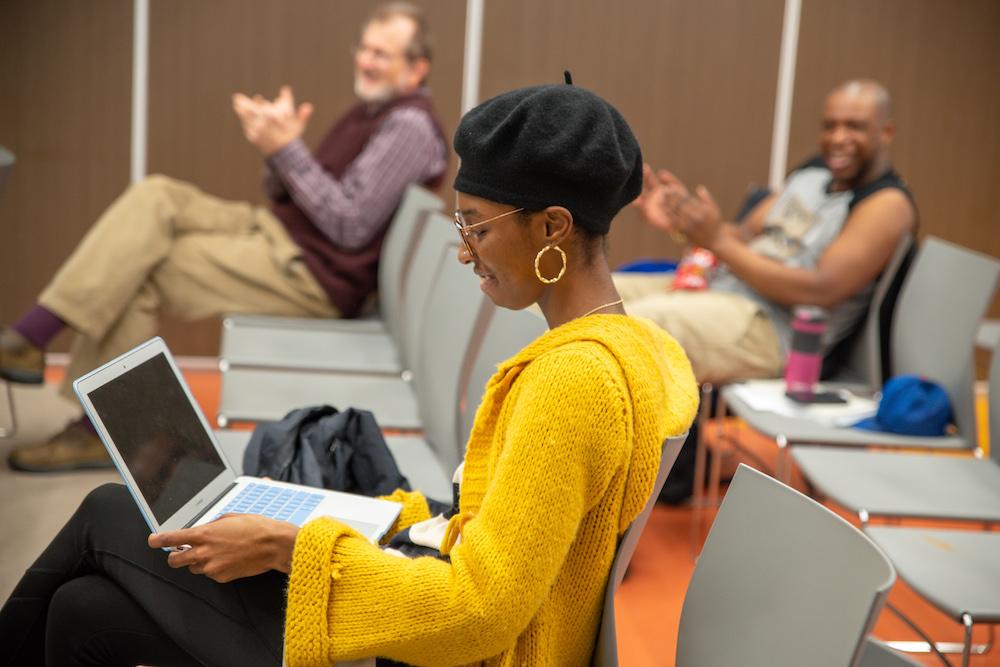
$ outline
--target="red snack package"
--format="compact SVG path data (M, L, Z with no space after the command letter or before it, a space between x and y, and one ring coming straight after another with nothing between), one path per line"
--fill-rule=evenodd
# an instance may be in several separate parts
M712 271L717 265L717 259L713 253L703 248L694 247L683 256L677 267L672 285L672 290L702 290L708 288L708 282Z

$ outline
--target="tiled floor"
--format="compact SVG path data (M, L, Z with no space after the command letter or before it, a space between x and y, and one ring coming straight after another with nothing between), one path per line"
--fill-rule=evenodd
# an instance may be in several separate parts
M695 564L693 553L701 538L692 532L692 508L656 507L635 554L629 574L620 589L617 601L617 618L621 664L627 667L660 667L672 665L683 596ZM65 521L81 499L93 487L118 477L113 471L40 476L14 473L0 462L0 527L5 539L0 540L0 601L8 596L21 572ZM15 443L44 436L60 428L77 410L57 397L52 383L43 388L17 388L15 398L23 432L14 440L0 440L0 459L5 460L6 454ZM889 600L912 615L931 634L941 640L960 641L961 628L915 596L901 581L893 590ZM190 371L185 374L210 421L214 418L219 394L219 379L215 372ZM915 639L915 635L886 612L879 620L874 634L886 639ZM990 655L972 659L975 667L1000 666L1000 648L995 648ZM766 461L775 448L764 439L752 440L755 449ZM8 418L0 402L0 425ZM919 659L928 665L939 664L925 656ZM58 379L58 370L50 373L50 383ZM985 639L985 631L977 631L976 640ZM809 664L808 656L803 656L803 665Z

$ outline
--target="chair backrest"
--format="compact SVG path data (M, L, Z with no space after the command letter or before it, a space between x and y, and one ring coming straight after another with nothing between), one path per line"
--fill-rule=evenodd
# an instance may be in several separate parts
M459 240L453 224L450 219L437 212L427 213L424 228L417 243L405 281L399 310L400 319L393 337L397 344L404 367L412 370L415 365L415 359L419 342L421 324L425 315L423 311L432 284L442 261L442 253L446 247Z
M915 238L908 233L901 240L875 285L866 316L856 331L831 350L824 359L824 376L839 381L859 382L873 388L880 388L892 373L891 366L890 347L892 318L901 288L915 253Z
M858 667L919 667L924 663L919 663L892 649L887 644L869 636L865 641L861 658Z
M426 226L427 217L421 214L427 211L440 211L443 206L442 199L418 185L410 185L405 192L385 237L380 257L378 272L378 285L380 310L388 332L395 340L399 341L400 311L403 292L409 270L412 265L414 252Z
M988 416L989 456L1000 465L1000 346L993 349L988 379Z
M729 665L778 667L807 664L817 667L857 666L863 642L896 578L894 568L879 548L862 532L820 504L756 470L741 464L714 522L691 579L683 605L677 645L676 664L691 667Z
M497 307L487 298L480 312L473 343L463 371L463 389L457 416L457 431L461 448L467 443L478 407L482 400L486 384L496 371L498 365L518 352L548 330L545 320L537 313L527 310L514 311Z
M977 443L974 397L974 346L980 322L992 298L1000 272L1000 260L928 236L922 243L903 285L893 320L891 353L893 373L925 376L943 385L951 400L958 430L974 447Z
M459 240L456 236L451 243L442 249L437 262L438 268L427 298L422 308L418 352L412 366L414 372L413 381L421 419L427 440L436 453L443 468L450 471L457 466L461 458L456 416L461 393L461 377L464 361L473 342L473 333L482 302L486 300L470 267L457 262Z
M688 435L688 433L670 438L663 443L658 472L652 492L643 509L637 516L620 539L606 586L602 617L592 660L593 667L616 667L618 663L614 597L619 586L624 577L637 544L667 477Z

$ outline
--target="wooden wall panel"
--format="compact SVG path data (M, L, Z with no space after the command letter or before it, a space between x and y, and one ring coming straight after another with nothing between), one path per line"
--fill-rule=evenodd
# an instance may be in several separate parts
M292 85L297 101L311 101L316 107L304 140L313 147L334 121L354 102L352 50L362 23L377 2L330 2L326 0L213 0L154 0L151 4L149 151L149 173L162 173L193 182L206 191L221 197L264 203L259 187L262 162L257 151L245 141L231 109L231 94L236 91L274 96L282 83ZM435 48L430 87L449 137L458 121L464 41L465 3L459 0L437 0L421 3L428 15ZM174 347L189 354L215 354L219 335L217 321L194 326L166 325L165 334Z
M806 0L803 4L789 154L804 155L816 146L823 100L827 91L839 82L854 77L872 77L884 83L892 93L897 130L893 148L894 163L913 191L919 207L921 235L931 234L994 256L1000 256L1000 146L1000 46L996 36L1000 23L1000 4L992 0L971 0L945 3L932 0L844 0L837 2ZM1000 317L1000 296L991 309L992 317Z
M518 86L560 81L563 68L571 68L578 83L598 92L617 105L632 125L650 162L673 169L689 183L705 182L728 213L735 210L747 184L766 182L783 6L782 0L633 1L628 3L582 3L569 0L491 0L486 3L481 98ZM851 76L872 76L886 82L894 94L898 129L894 160L917 194L924 231L994 255L1000 255L1000 198L995 187L1000 161L1000 47L993 34L1000 23L1000 5L992 0L941 3L930 0L804 0L788 164L814 152L822 95L837 82ZM0 4L0 143L14 149L19 161L0 201L0 322L7 322L26 308L93 221L128 183L132 2L124 1L8 0ZM313 142L352 100L350 47L373 1L351 2L256 0L152 0L151 13L149 170L191 180L215 195L258 201L259 156L243 140L229 105L234 90L272 94L286 81L318 108L306 140ZM456 126L459 113L465 10L464 0L426 0L437 49L431 88L448 132ZM627 210L612 228L611 259L616 263L640 256L676 254L677 248ZM169 328L169 338L180 353L212 353L218 340L217 324L191 329Z
M705 183L728 214L734 213L749 184L767 181L779 49L784 2L775 0L748 3L741 0L708 0L700 3L677 0L638 0L626 3L583 3L567 0L486 2L481 91L483 98L520 86L561 82L563 69L570 69L577 84L588 87L612 102L629 122L640 141L647 162L671 169L690 184ZM643 225L634 211L626 210L613 225L610 240L610 258L614 264L642 256L677 256L678 248L663 234Z
M54 0L7 0L0 4L0 141L16 154L17 162L5 190L0 196L0 323L9 322L34 302L40 290L104 208L128 184L131 71L132 0L104 0L97 2Z

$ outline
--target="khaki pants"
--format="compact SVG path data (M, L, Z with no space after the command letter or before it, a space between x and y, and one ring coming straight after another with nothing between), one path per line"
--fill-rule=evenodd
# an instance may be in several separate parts
M781 374L784 364L779 338L770 319L757 303L739 295L710 290L666 292L672 276L632 274L614 274L615 284L623 298L626 311L631 315L649 318L669 332L680 344L687 353L698 381L720 383L741 379L775 377Z
M71 381L156 334L160 314L191 320L232 312L294 316L334 317L339 315L303 262L300 251L279 222L267 209L240 202L229 202L204 194L194 186L162 176L151 176L129 188L106 210L39 297L39 303L62 318L78 332L62 392L72 398Z

